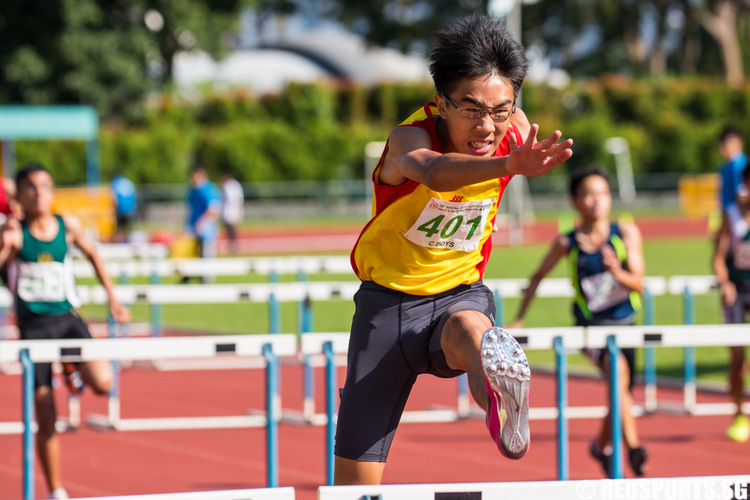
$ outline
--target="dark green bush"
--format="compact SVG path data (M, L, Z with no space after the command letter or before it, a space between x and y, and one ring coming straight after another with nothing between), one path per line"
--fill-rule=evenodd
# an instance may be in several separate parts
M434 89L428 84L404 85L389 83L368 88L349 86L339 88L323 84L293 84L284 93L257 98L237 91L188 99L167 95L152 98L135 120L101 125L101 161L104 182L119 170L139 183L165 183L184 182L193 157L199 156L214 175L227 168L245 182L346 179L363 177L364 147L368 141L385 141L389 130L432 99ZM603 147L609 137L626 137L636 173L663 172L714 172L719 161L715 138L726 123L735 123L750 137L750 86L732 90L719 81L704 79L634 79L620 75L608 75L597 79L573 81L566 89L526 84L520 104L531 121L540 124L540 134L545 137L556 129L575 140L574 156L565 168L556 170L553 175L561 175L571 168L595 162L612 167L613 158ZM17 142L17 162L39 161L50 167L60 185L85 183L85 148L82 142Z

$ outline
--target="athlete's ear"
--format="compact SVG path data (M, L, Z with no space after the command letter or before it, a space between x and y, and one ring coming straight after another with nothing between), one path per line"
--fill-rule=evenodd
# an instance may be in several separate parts
M447 118L446 105L445 98L439 93L434 93L433 96L433 100L436 104L441 118L445 119Z

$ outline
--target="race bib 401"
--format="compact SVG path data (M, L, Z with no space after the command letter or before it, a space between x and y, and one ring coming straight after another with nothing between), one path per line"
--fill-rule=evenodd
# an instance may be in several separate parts
M441 248L469 252L476 250L479 245L488 216L496 200L492 199L463 202L454 202L442 200L433 197L427 204L417 220L403 236L414 243L429 248Z

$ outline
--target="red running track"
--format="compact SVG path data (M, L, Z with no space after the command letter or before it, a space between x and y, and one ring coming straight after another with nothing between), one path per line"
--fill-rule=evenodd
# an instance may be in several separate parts
M61 435L64 481L72 496L101 496L265 487L266 483L265 436L263 429L114 432L98 431L83 427L77 431ZM490 439L482 420L471 420L442 424L402 424L397 433L385 473L384 483L433 483L556 480L556 429L554 421L531 421L532 445L526 457L516 462L501 457ZM263 378L261 370L236 370L163 372L130 368L122 373L122 417L209 416L236 414L263 407ZM660 413L639 419L640 438L651 454L649 477L747 474L749 444L736 444L723 436L730 417L693 417ZM324 428L281 424L279 431L280 455L280 485L295 487L299 500L315 500L317 487L325 482L325 455ZM588 444L600 425L595 420L575 420L570 423L570 479L603 478L599 465L587 455ZM0 438L0 499L20 499L22 490L21 436L4 434ZM424 376L415 385L407 410L455 403L456 381ZM0 421L20 420L20 376L0 374ZM599 404L605 400L604 383L594 380L570 379L570 405ZM282 376L284 408L302 408L302 375L299 367L284 366ZM538 407L554 405L554 380L550 375L533 374L531 404ZM82 399L83 414L105 412L105 400L85 393ZM317 371L318 408L323 409L323 373ZM46 493L37 465L36 497L43 498ZM679 392L660 389L660 399L680 400ZM727 401L726 396L699 394L699 401ZM58 408L65 408L65 389L57 389ZM636 387L636 400L642 400L642 388ZM343 367L339 372L340 383L344 375Z
M238 242L238 254L249 254L299 253L299 248L304 248L308 252L350 252L366 221L360 225L349 225L338 227L317 227L311 226L252 229L243 231ZM635 222L640 228L645 239L656 238L670 238L690 236L709 236L708 225L705 219L690 219L680 216L644 216L635 218ZM550 243L559 230L555 222L541 222L527 225L522 228L522 242L527 243ZM509 244L511 237L509 229L506 225L493 234L493 243L500 246ZM227 252L227 241L222 238L219 243L219 252L223 254Z

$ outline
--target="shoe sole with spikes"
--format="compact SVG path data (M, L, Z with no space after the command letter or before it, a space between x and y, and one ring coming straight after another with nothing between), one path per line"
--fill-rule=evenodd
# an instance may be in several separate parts
M523 457L529 449L530 444L528 395L530 387L530 370L526 356L517 340L502 328L494 327L489 329L483 334L481 346L482 363L487 381L488 391L490 399L487 416L487 424L491 434L502 454L509 458L517 459Z

